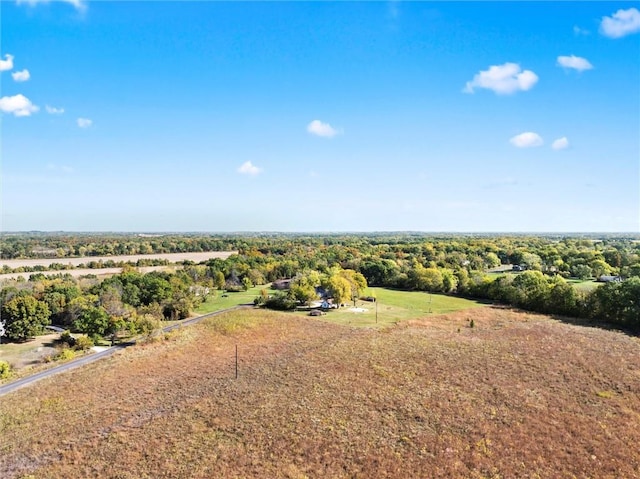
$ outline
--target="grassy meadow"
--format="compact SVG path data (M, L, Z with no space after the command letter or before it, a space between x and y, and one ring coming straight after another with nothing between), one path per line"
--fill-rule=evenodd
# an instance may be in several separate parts
M236 306L242 304L253 304L253 299L260 295L260 291L264 289L271 292L269 285L262 285L260 286L254 286L246 291L238 292L232 292L224 293L220 291L214 291L215 294L212 294L195 310L194 314L199 315L221 310Z
M320 320L333 322L339 324L360 327L382 327L391 325L403 320L414 319L429 315L435 315L485 306L485 303L446 295L393 290L382 288L367 288L362 296L374 296L377 300L377 315L376 311L376 302L372 302L357 300L355 307L362 311L354 312L352 302L345 307L327 311L326 315L316 318ZM252 303L254 298L260 295L261 289L266 289L271 295L274 291L267 285L253 287L245 292L227 293L225 297L219 292L211 296L196 310L195 314L204 314L242 304ZM289 313L298 316L308 316L308 310Z
M2 479L99 477L124 479L268 477L273 478L556 478L632 478L640 476L640 435L640 380L637 367L640 346L639 339L616 332L565 324L545 316L489 307L407 320L383 329L350 327L291 314L260 310L236 310L169 334L167 338L126 349L115 356L4 396L0 402L0 472ZM239 353L239 376L235 377L235 347Z
M604 284L591 279L583 280L576 278L571 278L567 279L568 283L573 285L573 287L580 291L588 292Z
M317 318L319 319L345 325L359 327L383 327L392 325L398 322L432 315L436 315L485 306L485 303L446 295L394 290L382 288L368 288L363 296L372 296L376 298L376 302L372 302L357 300L355 307L359 311L352 310L354 306L352 302L345 307L327 311L327 314ZM297 312L296 314L306 315L306 312Z

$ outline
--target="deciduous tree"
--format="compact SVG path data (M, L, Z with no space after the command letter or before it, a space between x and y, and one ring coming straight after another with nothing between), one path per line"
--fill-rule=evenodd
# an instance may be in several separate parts
M18 295L2 305L2 317L5 322L6 336L9 340L21 342L43 332L45 326L50 324L50 312L46 303L38 300L30 295Z

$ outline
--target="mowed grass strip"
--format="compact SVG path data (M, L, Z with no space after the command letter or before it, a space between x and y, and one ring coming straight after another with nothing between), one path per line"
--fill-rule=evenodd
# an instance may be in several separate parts
M173 334L169 340L128 349L118 356L3 397L0 407L0 477L11 479L31 474L35 477L201 478L254 477L288 478L565 477L634 478L640 473L640 421L640 380L637 367L639 340L619 333L564 324L544 316L488 307L412 320L381 330L346 327L288 314L249 309L225 314ZM239 350L239 379L234 379L234 346Z

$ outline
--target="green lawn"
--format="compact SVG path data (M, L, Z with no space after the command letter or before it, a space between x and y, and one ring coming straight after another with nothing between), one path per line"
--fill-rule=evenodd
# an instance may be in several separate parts
M572 284L577 290L584 291L589 291L603 284L590 279L586 280L575 278L566 278L567 283Z
M274 292L270 289L268 285L263 285L261 286L256 286L244 292L235 292L223 293L219 291L215 291L215 295L211 295L208 299L195 310L195 314L204 314L232 307L242 304L253 303L254 298L260 295L260 290L265 289L271 294Z
M376 302L357 301L356 307L364 309L364 312L355 312L351 310L353 303L343 308L328 311L326 315L319 317L321 319L345 325L367 327L385 326L404 320L445 313L484 306L486 303L438 294L431 294L423 292L416 292L400 291L381 288L369 288L363 296L373 296L377 298L377 320L376 316ZM295 312L299 315L308 315L308 312Z
M376 302L357 301L356 307L366 310L362 312L355 312L350 310L353 304L337 310L331 310L325 315L317 318L341 324L366 327L385 326L404 320L417 318L432 314L440 314L483 306L484 303L451 296L421 292L398 291L381 288L368 288L362 296L373 296L377 298L377 322L376 318ZM224 298L220 292L216 292L215 297L211 297L196 310L195 314L204 314L242 304L252 303L254 298L265 288L272 295L273 291L267 286L255 286L246 292L228 293ZM308 316L308 311L297 311L289 314Z

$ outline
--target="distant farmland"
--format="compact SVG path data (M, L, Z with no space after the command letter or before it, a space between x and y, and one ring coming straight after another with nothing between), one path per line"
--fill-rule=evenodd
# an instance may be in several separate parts
M0 268L6 265L11 268L43 266L48 267L53 264L59 264L75 266L86 265L91 262L112 261L116 263L125 262L135 263L139 260L167 260L170 264L185 261L192 261L196 263L216 258L225 259L238 251L214 251L208 252L174 253L139 255L97 256L70 258L20 259L0 260ZM20 277L27 279L32 275L41 273L46 276L60 274L68 274L75 277L85 276L90 274L99 275L118 274L122 268L118 267L110 267L106 268L88 268L22 272L0 274L0 280L11 280ZM139 269L145 273L165 269L167 266L146 266Z
M101 262L112 261L116 263L123 262L131 262L135 263L139 260L165 260L171 263L186 261L192 261L196 263L216 258L225 259L234 254L238 251L211 251L209 252L197 252L133 255L107 256L96 256L69 258L46 258L40 259L36 258L22 259L0 260L0 268L6 265L11 268L42 266L48 267L53 264L59 264L77 266L82 265L86 265L91 262Z

